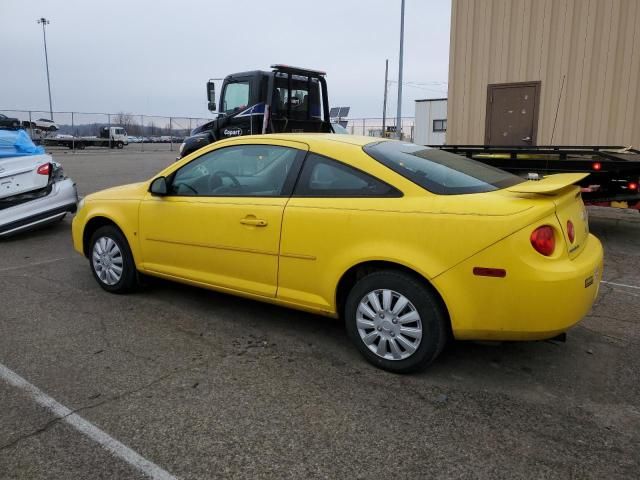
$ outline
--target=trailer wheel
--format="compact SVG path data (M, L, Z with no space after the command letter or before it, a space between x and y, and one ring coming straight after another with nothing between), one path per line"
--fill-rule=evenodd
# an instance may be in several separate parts
M118 141L116 145L117 148L119 149L123 149L124 145L125 144L121 141Z

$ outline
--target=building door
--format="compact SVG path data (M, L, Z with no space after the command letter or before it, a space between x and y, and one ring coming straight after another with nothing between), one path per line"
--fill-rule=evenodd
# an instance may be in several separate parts
M523 82L503 84L488 84L485 141L486 145L520 146L536 145L540 87L542 82Z

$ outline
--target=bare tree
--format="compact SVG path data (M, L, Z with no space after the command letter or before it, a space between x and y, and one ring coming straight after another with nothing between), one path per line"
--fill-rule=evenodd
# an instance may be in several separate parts
M133 134L139 134L140 127L137 124L134 117L131 113L119 112L112 117L112 123L123 127L128 133Z

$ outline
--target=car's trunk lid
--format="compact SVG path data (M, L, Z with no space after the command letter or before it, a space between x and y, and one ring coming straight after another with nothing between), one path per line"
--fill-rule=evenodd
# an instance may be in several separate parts
M42 154L40 155L34 155L11 157L0 158L0 199L6 198L34 190L45 188L49 184L50 175L37 174L38 167L47 163L52 163L51 159L48 155Z
M588 227L588 219L586 209L582 200L579 187L573 186L566 189L553 200L556 205L556 214L562 230L567 247L569 257L573 259L579 255L585 246L589 232ZM570 229L573 228L573 241L570 237Z
M550 175L540 180L523 182L507 189L510 192L522 194L536 194L550 197L556 208L556 215L566 244L569 257L573 259L579 255L586 243L589 231L587 213L581 197L580 188L574 184L588 176L588 173L569 173ZM573 226L573 242L569 233L570 227L570 222Z

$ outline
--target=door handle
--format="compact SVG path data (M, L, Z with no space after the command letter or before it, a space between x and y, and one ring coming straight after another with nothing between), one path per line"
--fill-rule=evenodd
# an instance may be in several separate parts
M262 219L258 219L254 217L246 217L241 220L240 221L241 224L253 226L262 227L267 226L268 222L266 220Z
M520 140L527 142L531 142L532 140L533 139L529 136L527 136L523 138Z

